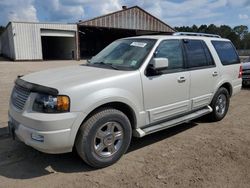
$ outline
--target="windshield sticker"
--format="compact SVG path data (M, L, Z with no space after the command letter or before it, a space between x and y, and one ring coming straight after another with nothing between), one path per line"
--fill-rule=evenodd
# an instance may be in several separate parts
M148 43L138 42L133 42L129 45L132 46L144 48L147 44Z
M137 61L136 60L132 60L130 64L131 66L135 66L137 63Z

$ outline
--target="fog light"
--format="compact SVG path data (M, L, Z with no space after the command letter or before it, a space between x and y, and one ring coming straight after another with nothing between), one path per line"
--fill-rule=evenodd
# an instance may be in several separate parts
M44 136L33 133L32 132L31 137L32 139L36 141L43 142L44 142Z

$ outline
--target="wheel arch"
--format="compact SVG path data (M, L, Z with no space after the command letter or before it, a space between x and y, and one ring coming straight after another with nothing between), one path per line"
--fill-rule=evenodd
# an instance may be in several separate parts
M95 113L103 108L113 108L118 110L124 113L128 118L131 124L132 129L135 129L137 125L137 118L135 112L132 107L127 104L123 102L115 101L117 102L108 102L99 106L95 108L90 112L88 114L84 119L82 123L88 119Z
M225 87L223 88L227 89L228 92L230 97L231 97L233 92L232 85L228 82L226 82L222 84L218 89L222 87Z

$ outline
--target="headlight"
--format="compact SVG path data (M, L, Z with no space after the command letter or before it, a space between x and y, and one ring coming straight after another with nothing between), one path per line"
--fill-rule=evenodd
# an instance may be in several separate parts
M33 107L32 109L37 112L51 113L55 113L68 112L70 109L70 100L68 96L58 95L60 96L55 96L43 94L38 94L34 102Z

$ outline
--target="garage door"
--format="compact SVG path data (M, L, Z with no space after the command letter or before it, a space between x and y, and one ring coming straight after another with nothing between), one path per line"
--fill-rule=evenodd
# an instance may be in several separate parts
M75 33L74 31L70 31L52 30L42 29L41 32L42 51L43 55L43 60L65 60L76 59L76 46Z

